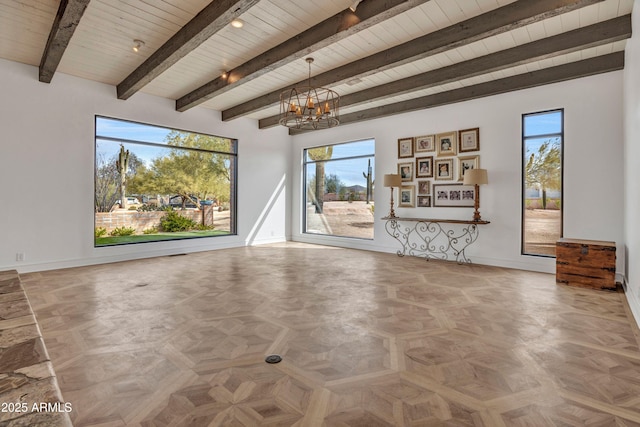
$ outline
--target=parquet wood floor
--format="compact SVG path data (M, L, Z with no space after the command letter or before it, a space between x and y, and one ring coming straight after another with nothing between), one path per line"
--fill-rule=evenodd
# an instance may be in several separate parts
M383 426L640 426L640 352L638 334L622 293L556 286L554 275L483 266L438 262L365 251L286 243L27 274L21 277L41 327L65 400L73 405L72 419L75 426ZM280 364L265 364L264 357L275 352L284 358Z

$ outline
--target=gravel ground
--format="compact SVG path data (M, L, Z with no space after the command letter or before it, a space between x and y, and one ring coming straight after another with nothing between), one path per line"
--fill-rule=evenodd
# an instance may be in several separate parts
M334 202L325 202L323 208L323 214L315 214L315 207L311 205L307 207L307 231L313 233L373 239L374 216L371 210L373 203L357 202L336 201Z
M550 210L534 209L525 211L525 218L526 222L525 233L525 240L530 243L524 246L527 253L543 254L555 256L555 243L560 237L560 210Z
M373 238L373 224L374 218L371 210L372 202L369 206L364 202L352 202L324 202L323 214L316 214L314 206L307 206L307 228L309 232L332 235L365 238ZM535 209L525 211L526 225L526 241L530 242L525 248L528 253L555 255L555 243L560 237L560 210L549 210Z

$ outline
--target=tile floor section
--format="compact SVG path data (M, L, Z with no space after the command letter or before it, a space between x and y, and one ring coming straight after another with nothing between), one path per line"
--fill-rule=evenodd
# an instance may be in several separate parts
M40 325L65 400L73 404L72 420L75 426L441 426L640 426L640 352L638 334L622 293L588 290L556 285L554 275L475 265L464 265L364 251L289 243L166 257L21 275L23 283ZM284 358L279 364L265 364L265 356L276 353Z

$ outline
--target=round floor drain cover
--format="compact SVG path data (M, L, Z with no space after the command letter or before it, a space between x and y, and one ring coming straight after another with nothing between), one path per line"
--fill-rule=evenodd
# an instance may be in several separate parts
M282 357L278 355L274 354L275 355L270 355L266 357L265 361L268 363L273 364L278 363L282 361Z

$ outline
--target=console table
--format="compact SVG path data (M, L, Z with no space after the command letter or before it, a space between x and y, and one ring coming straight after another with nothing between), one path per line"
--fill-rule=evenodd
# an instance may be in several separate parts
M402 245L402 249L397 251L398 256L410 255L430 259L453 260L454 256L457 263L472 263L465 255L465 249L478 239L479 233L479 225L489 224L491 221L474 221L442 219L407 218L399 217L383 217L386 232L397 240Z

